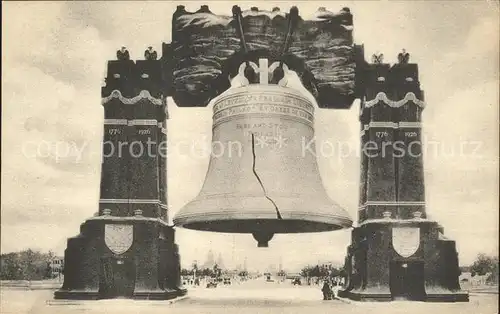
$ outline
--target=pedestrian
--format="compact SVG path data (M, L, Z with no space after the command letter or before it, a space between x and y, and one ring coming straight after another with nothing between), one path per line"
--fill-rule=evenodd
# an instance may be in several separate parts
M325 280L322 288L323 296L323 300L327 300L331 299L331 289L329 284L327 280Z

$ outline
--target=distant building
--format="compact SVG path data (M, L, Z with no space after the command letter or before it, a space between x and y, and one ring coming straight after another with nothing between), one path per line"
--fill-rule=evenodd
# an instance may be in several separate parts
M52 273L53 276L55 276L59 275L63 273L64 265L64 258L60 257L56 257L51 261L50 262L50 266Z
M300 273L287 273L285 278L288 279L293 279L300 278L302 277Z
M268 267L267 272L273 274L277 273L277 268L275 264L270 264Z
M335 262L329 261L319 261L318 266L321 266L329 269L336 268L340 268L342 267L341 264Z
M201 268L204 269L211 269L215 266L215 262L214 255L212 250L211 250L207 253L207 257L205 262L202 266Z
M222 258L221 254L219 254L217 260L216 265L217 263L217 266L221 269L225 269L224 263Z

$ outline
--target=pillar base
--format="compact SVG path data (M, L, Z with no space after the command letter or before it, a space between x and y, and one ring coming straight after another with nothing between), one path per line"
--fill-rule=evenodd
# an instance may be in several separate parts
M469 293L465 291L453 291L444 289L434 288L428 287L430 288L426 288L426 301L429 302L469 302Z
M363 291L352 291L342 290L337 294L341 297L350 299L356 301L392 301L392 296L390 292L384 291L377 292L373 291L369 292Z
M169 300L186 295L188 290L184 289L166 289L168 290L144 291L134 291L133 296L129 297L130 299L141 300ZM63 290L61 289L54 292L54 299L59 300L94 300L107 299L101 295L100 295L99 291L89 291L67 290Z
M187 290L183 288L179 288L181 289L168 289L164 290L146 291L134 291L133 298L133 299L140 300L168 300L183 296L187 294Z
M460 273L455 242L443 237L443 229L437 222L423 219L402 220L392 219L365 221L360 227L354 228L352 235L352 243L349 247L345 267L347 274L347 287L339 292L339 296L358 301L385 301L400 300L434 302L469 302L469 296L467 292L461 290L458 278Z
M420 300L413 300L405 298L397 297L393 297L391 293L383 292L378 293L374 291L369 292L361 291L352 291L342 290L338 292L339 297L350 299L354 301L377 301L386 302L396 300L420 301L427 302L469 302L469 294L463 291L455 292L450 291L448 292L439 292L428 293Z
M89 300L120 298L156 300L168 300L187 294L186 289L182 288L180 282L180 259L174 239L175 230L161 219L144 217L129 217L99 216L89 219L81 225L79 236L68 239L68 244L65 252L64 283L62 287L54 293L54 299Z
M99 292L98 290L91 291L75 290L66 290L60 289L54 292L54 299L59 300L65 299L70 300L96 300L100 299Z

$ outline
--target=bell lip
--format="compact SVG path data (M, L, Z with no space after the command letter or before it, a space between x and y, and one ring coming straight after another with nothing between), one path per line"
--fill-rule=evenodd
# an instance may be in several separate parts
M263 208L255 207L250 212L237 208L228 208L208 206L206 202L211 199L198 197L187 204L174 216L173 221L174 226L192 230L209 231L225 233L252 233L249 231L242 232L238 231L214 230L210 228L199 228L205 224L208 225L215 222L230 225L229 221L239 221L241 224L259 221L265 221L266 223L293 222L291 223L303 222L308 225L313 229L314 224L318 226L320 230L289 232L283 233L302 233L325 232L352 228L354 222L347 211L332 201L328 205L322 204L320 211L312 209L302 209L298 210L292 207L285 208L278 206L278 210L282 218L278 220L276 209L267 206ZM272 198L279 204L280 198ZM212 209L202 211L201 208L210 208ZM265 205L269 201L262 198Z
M351 225L343 225L331 223L323 223L315 221L308 221L297 219L285 219L281 220L273 219L260 219L259 222L268 222L272 224L279 222L283 224L295 223L299 223L302 225L306 225L309 227L299 229L291 228L285 231L277 230L273 230L274 234L306 234L315 233L332 232L342 230L347 230L354 227ZM210 227L210 221L205 221L201 222L194 222L181 225L174 223L174 227L203 232L208 232L232 234L253 234L256 230L244 229L237 229L233 227L229 228L219 226L216 228ZM243 225L247 223L257 224L252 220L239 220L237 225ZM234 225L234 220L218 220L218 222L223 222L227 221L229 225ZM323 226L322 228L318 228L318 226Z
M226 219L219 217L206 217L195 219L193 218L198 216L193 216L189 217L187 216L179 218L174 218L173 221L174 226L182 227L182 226L191 224L196 223L208 222L221 221L232 221L236 220L247 221L303 221L315 223L321 223L331 225L341 226L345 228L349 228L353 226L353 221L349 219L341 217L329 217L328 221L319 219L309 219L296 217L290 218L286 217L286 218L279 219L275 216L269 215L269 217L260 217L256 218L255 216L251 218L226 218ZM320 217L319 215L308 215L309 217L313 216ZM284 215L282 212L282 216L286 216L286 212Z
M203 215L188 215L176 216L173 220L174 226L186 229L193 230L223 233L238 233L245 234L252 233L256 230L243 227L239 228L229 227L235 222L240 226L265 224L263 225L278 225L295 224L303 227L293 231L289 230L282 232L276 230L272 231L277 234L284 233L311 233L328 232L353 228L353 222L350 218L340 216L311 214L311 212L303 212L302 215L298 212L294 212L292 216L290 212L281 212L282 219L278 219L275 214L269 214L265 215L253 213L246 215L240 212L238 216L232 216L228 217L227 212L221 212L217 213L211 213ZM219 222L214 226L210 223Z
M176 215L173 220L175 225L177 221L180 223L186 220L202 221L221 220L252 220L256 219L261 220L278 219L276 212L271 212L267 209L263 210L255 210L250 213L246 213L236 210L227 210L221 209L220 211L216 212L195 213L189 214ZM339 215L315 213L314 211L300 211L280 210L280 214L284 218L280 220L302 220L318 222L328 222L329 220L342 221L352 224L353 220L348 215L344 216ZM307 217L317 217L317 219L307 219Z

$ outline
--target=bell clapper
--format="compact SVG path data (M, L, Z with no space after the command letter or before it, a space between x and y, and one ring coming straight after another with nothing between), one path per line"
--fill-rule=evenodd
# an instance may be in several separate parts
M269 247L269 241L273 238L274 234L270 232L261 231L257 231L253 233L252 234L254 238L258 243L257 247Z

